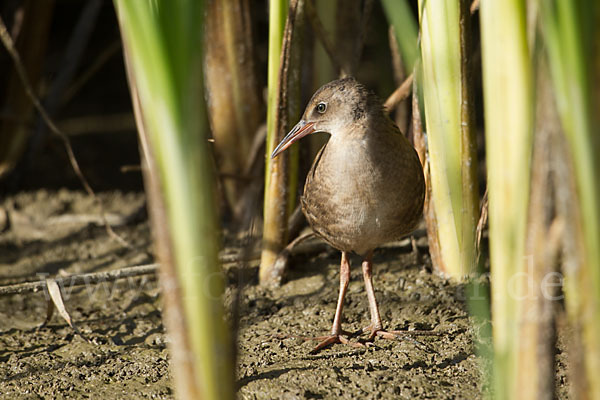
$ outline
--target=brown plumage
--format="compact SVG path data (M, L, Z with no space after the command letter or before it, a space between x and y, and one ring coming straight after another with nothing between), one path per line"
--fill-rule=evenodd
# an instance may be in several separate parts
M342 251L342 256L339 299L331 335L324 338L314 351L336 342L348 343L341 330L341 317L343 301L349 278L348 252L354 252L364 257L363 272L371 313L370 340L377 336L393 338L393 333L383 331L371 281L371 259L373 250L384 243L400 238L413 230L421 218L425 193L425 186L422 169L417 153L386 113L379 99L353 78L346 78L326 84L315 93L308 104L301 120L282 141L272 154L273 158L298 139L314 132L327 132L332 136L318 154L307 177L301 202L303 211L314 231L334 247Z

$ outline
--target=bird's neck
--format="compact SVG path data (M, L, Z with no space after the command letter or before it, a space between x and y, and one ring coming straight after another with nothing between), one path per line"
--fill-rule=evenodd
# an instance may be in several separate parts
M343 126L339 126L335 131L331 132L331 138L341 142L362 141L378 140L392 132L398 131L398 129L391 119L385 113L375 113L371 114L367 114L365 117Z

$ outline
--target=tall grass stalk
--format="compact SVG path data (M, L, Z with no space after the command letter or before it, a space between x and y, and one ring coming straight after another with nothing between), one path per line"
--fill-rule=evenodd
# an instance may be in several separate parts
M421 27L422 82L425 114L428 135L429 161L432 195L431 199L436 215L441 258L438 268L452 277L461 278L475 271L476 264L475 251L475 234L479 213L474 130L472 121L473 107L468 86L470 82L466 59L469 55L464 44L469 38L466 32L460 32L467 24L461 24L461 1L430 1L420 0L419 4Z
M524 0L504 0L500 1L483 1L480 6L485 117L486 146L488 177L490 235L490 248L494 358L494 392L496 398L507 399L516 397L517 352L518 348L517 323L519 308L516 298L517 294L511 286L517 273L525 266L524 255L525 235L529 200L533 121L534 115L532 71L532 65L526 31L526 10Z
M287 207L288 195L285 162L290 156L290 154L271 160L270 156L280 138L278 130L277 111L279 104L279 74L283 36L288 8L288 0L271 0L269 14L268 92L267 109L267 128L265 174L264 218L263 231L263 248L261 254L259 277L262 284L270 281L270 270L276 259L278 254L283 248L287 239Z
M557 140L560 136L560 125L557 114L547 64L542 56L542 46L538 44L532 50L534 61L535 87L535 121L532 146L532 163L530 191L525 243L525 269L513 277L513 282L521 285L518 295L518 329L516 345L518 345L517 374L516 390L521 400L555 399L555 354L556 338L555 319L560 295L557 254L560 250L560 238L563 232L564 220L555 216L556 206L552 201L555 197L552 184L557 168ZM529 29L536 25L530 18ZM540 37L536 33L535 38L529 37L537 42Z
M255 135L264 117L261 91L259 89L257 73L255 66L251 17L251 9L248 0L238 0L224 1L212 0L207 2L205 42L204 48L205 60L204 69L209 118L214 141L214 150L221 179L225 199L236 220L240 221L242 217L256 211L248 209L249 202L254 200L248 182L243 179L230 179L231 176L243 176L248 174L248 160L253 158L252 147Z
M579 255L574 263L565 262L565 297L570 322L582 333L583 355L589 393L584 394L589 398L600 398L600 382L597 375L600 370L600 160L600 122L597 115L600 101L600 6L597 1L548 0L539 2L544 36L559 114L569 147L576 190L576 230L575 235L579 248Z
M304 0L292 0L284 28L284 34L279 56L280 62L276 65L269 54L269 69L278 66L277 83L269 83L269 97L272 89L276 92L269 98L266 179L263 236L263 245L259 275L261 284L280 284L284 270L284 265L275 265L275 261L280 251L286 246L288 237L288 217L293 211L297 197L298 173L298 160L299 154L297 145L292 146L288 153L271 160L270 155L275 147L300 116L300 85L303 44L303 35L305 23ZM269 39L277 40L279 36L275 35Z
M183 343L171 343L173 354L172 365L178 396L182 398L231 399L234 391L231 340L224 320L221 298L223 283L218 264L218 244L212 168L209 155L204 107L202 95L202 62L203 2L192 0L173 1L169 0L138 1L115 0L128 68L128 74L133 91L134 105L138 99L143 131L149 142L156 167L155 173L160 183L170 237L164 238L172 254L171 260L162 258L161 263L173 261L182 298L183 310L165 310L166 313L180 313L188 332ZM179 378L180 368L192 364L194 382L182 382ZM163 274L171 266L166 264Z

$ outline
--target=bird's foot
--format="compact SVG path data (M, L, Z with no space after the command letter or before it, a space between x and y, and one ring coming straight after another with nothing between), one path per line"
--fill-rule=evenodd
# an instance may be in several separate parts
M319 344L310 351L310 354L315 354L326 347L338 343L351 346L357 348L363 348L367 346L362 343L358 342L354 342L349 340L350 333L343 331L342 333L304 339L306 340L314 340L319 341Z
M380 327L374 327L370 325L366 327L361 331L370 333L366 341L369 342L373 342L376 337L381 337L385 339L391 340L395 340L399 337L392 331L387 331Z
M368 327L363 328L363 332L367 333L368 331L369 335L367 341L373 341L377 337L389 340L394 340L403 339L407 338L409 332L405 331L396 331L392 330L392 331L385 330L381 327L373 327L373 325L366 326Z
M366 342L372 342L377 336L383 339L392 340L404 340L408 341L412 343L417 347L427 352L434 353L438 352L432 349L424 343L413 338L410 334L413 333L419 334L423 332L405 331L388 331L381 328L374 328L371 326L363 328L363 332L369 332L369 336ZM424 332L426 334L430 332Z

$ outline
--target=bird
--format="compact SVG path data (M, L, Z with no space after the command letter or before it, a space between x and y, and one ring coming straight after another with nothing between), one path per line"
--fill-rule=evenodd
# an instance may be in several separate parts
M337 343L363 346L360 342L350 342L346 331L342 331L342 315L345 296L350 279L349 253L355 253L362 257L362 271L370 312L370 324L362 331L370 333L365 343L373 342L376 337L396 339L394 332L384 330L372 282L372 259L374 250L383 244L400 238L413 231L421 220L425 195L425 183L422 165L416 151L387 113L381 100L352 76L327 83L317 90L308 103L300 121L293 127L272 152L271 158L275 158L295 142L306 136L316 132L326 132L331 136L318 153L307 176L301 198L302 210L314 232L333 247L341 251L339 295L330 334L316 338L321 342L310 352L315 353L328 346Z

